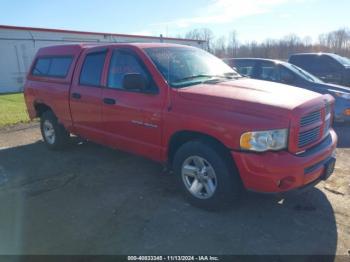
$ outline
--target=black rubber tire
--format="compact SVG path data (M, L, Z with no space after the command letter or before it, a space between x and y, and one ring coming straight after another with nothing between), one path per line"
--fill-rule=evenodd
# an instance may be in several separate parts
M232 204L239 197L242 190L242 184L237 169L236 169L232 159L226 151L216 144L209 141L201 140L195 140L186 143L179 148L174 157L173 168L177 180L185 196L189 203L195 206L209 210L217 210ZM204 199L197 198L190 193L186 187L183 181L181 172L183 163L189 156L198 156L206 159L211 164L215 171L217 179L217 187L214 193L210 198Z
M40 124L41 133L44 141L47 147L51 150L59 150L64 148L68 143L70 135L68 131L65 129L63 125L58 122L57 118L53 112L51 111L46 111L41 115ZM52 125L54 130L55 135L55 139L54 143L49 143L46 138L44 134L44 131L43 126L45 121L49 121Z

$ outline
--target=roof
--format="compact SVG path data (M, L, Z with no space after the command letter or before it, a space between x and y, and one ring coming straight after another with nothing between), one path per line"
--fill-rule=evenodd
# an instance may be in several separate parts
M291 56L306 55L334 55L333 53L321 52L311 52L307 53L296 53L291 55Z
M228 58L230 59L226 59L226 61L242 60L252 60L265 61L277 63L285 63L285 61L275 59L259 58Z
M204 40L197 40L193 39L177 38L168 37L146 36L141 35L123 34L110 33L100 32L78 31L74 30L56 29L43 28L29 27L16 26L4 25L0 25L0 29L19 30L36 31L58 33L82 34L84 34L105 35L121 37L145 38L148 39L155 39L159 40L161 38L165 40L184 41L189 41L193 42L202 43L207 42Z
M194 48L191 46L179 44L169 43L161 43L157 42L155 43L126 43L126 44L138 47L143 49L144 48L151 48L158 47L156 48L167 47L177 47ZM122 45L124 43L121 43L118 45ZM113 43L112 45L114 45Z
M54 54L58 55L71 54L71 55L78 54L83 49L87 49L96 47L105 48L112 47L116 47L121 46L119 47L133 46L142 49L147 48L158 47L156 48L167 47L173 47L192 48L194 48L190 46L177 44L161 43L114 43L92 44L88 44L83 43L79 44L56 45L39 48L38 56L39 55L50 55Z
M143 49L143 48L162 47L177 47L194 48L191 46L183 45L179 44L167 43L157 43L159 42L151 43L143 43L145 42L137 43L134 42L130 43L84 43L72 44L56 45L44 47L40 48L43 49L58 49L56 48L70 49L75 48L84 49L96 47L102 47L100 48L115 46L134 46Z

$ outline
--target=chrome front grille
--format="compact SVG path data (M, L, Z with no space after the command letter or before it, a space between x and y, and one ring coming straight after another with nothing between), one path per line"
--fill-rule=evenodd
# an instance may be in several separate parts
M325 108L325 112L326 118L331 112L331 108L330 104L327 103Z
M299 133L298 146L300 148L301 148L310 144L314 142L319 139L321 130L321 126L318 127L304 132Z
M328 135L330 131L331 125L331 108L329 104L327 104L325 110L325 121L323 135L324 137Z
M331 122L330 117L328 120L326 120L323 134L325 135L323 136L327 136L330 132Z
M314 112L313 112L301 118L300 122L300 126L302 127L310 125L320 121L321 119L321 111L319 110Z
M304 150L314 145L322 140L329 135L331 129L332 123L332 104L326 103L324 107L316 111L313 111L302 116L299 120L298 132L296 140L296 143L298 150Z

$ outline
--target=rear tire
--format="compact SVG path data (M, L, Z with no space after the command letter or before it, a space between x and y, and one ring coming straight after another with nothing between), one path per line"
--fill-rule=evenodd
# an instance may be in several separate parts
M232 203L240 194L242 187L240 178L238 173L231 158L227 152L214 143L210 143L209 141L195 140L186 143L179 148L174 157L173 168L178 182L181 187L184 194L187 199L192 205L211 210L215 209L219 209Z
M65 129L63 125L58 122L57 118L52 111L47 111L42 114L40 124L41 133L45 143L47 147L51 150L58 150L64 148L67 144L70 136L69 132Z

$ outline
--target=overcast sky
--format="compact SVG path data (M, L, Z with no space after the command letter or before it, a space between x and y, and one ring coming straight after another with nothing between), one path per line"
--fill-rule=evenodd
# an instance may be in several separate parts
M82 1L74 0L41 1L37 0L24 1L20 0L2 0L0 8L0 24L77 30L132 34L137 34L175 36L179 34L183 34L189 30L202 27L210 28L217 36L224 35L230 31L236 30L240 41L261 41L267 38L279 38L292 33L298 34L302 37L309 35L316 41L318 34L337 29L341 27L350 27L350 0L344 0L216 0L147 0L143 1L137 0L120 1L116 0L86 0Z

